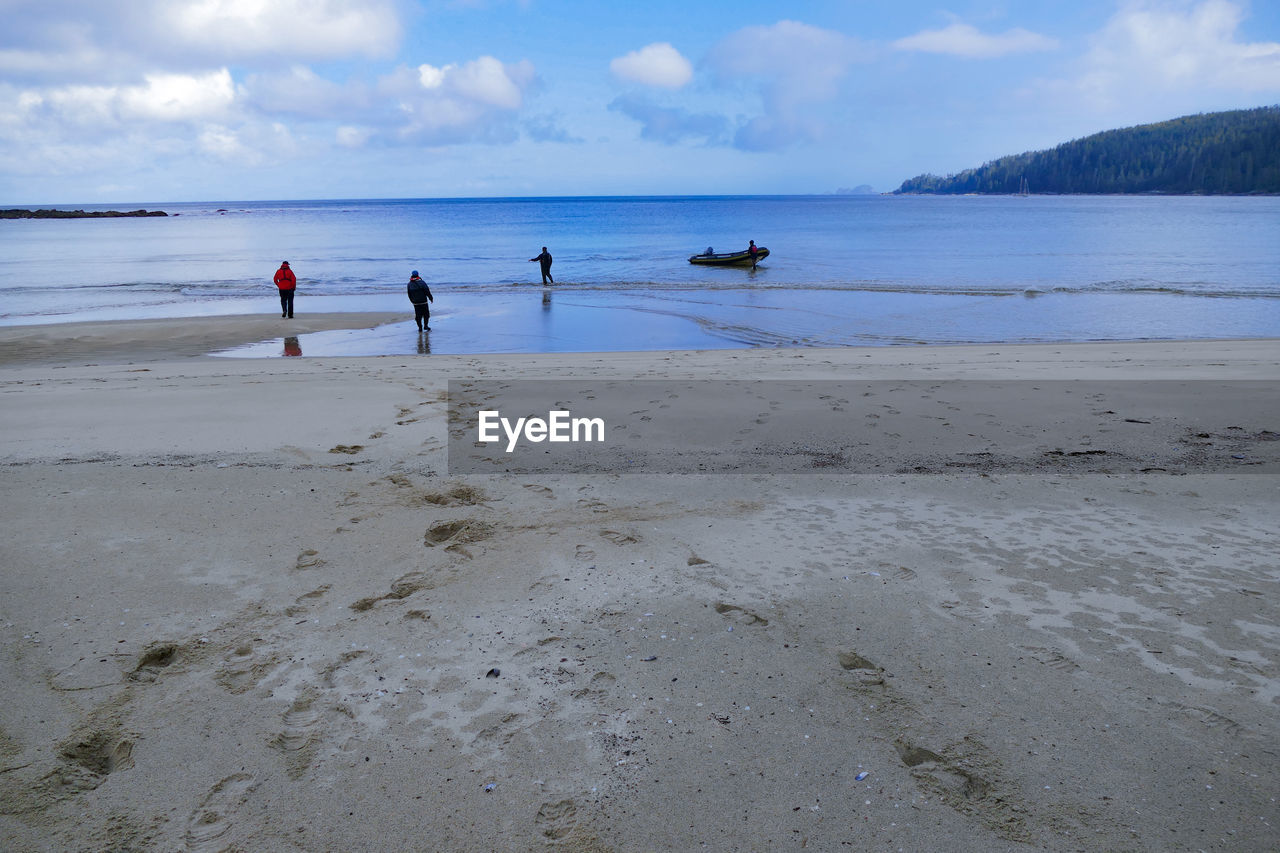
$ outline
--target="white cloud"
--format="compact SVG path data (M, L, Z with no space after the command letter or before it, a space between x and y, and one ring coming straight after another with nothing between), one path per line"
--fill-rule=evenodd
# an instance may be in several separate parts
M423 64L418 67L419 81L424 89L439 89L444 83L447 71L454 67L452 64L443 68L437 68L427 64Z
M758 85L765 114L746 120L734 140L737 147L749 150L774 150L821 138L826 127L821 106L838 96L840 85L853 65L869 58L869 51L856 40L840 33L785 19L771 26L751 26L731 34L714 47L708 57L708 62L722 82L749 81Z
M364 147L371 137L371 133L368 129L345 125L337 128L335 135L335 140L338 145L345 148L356 149Z
M230 127L214 124L206 125L197 136L199 150L210 157L228 163L247 166L260 166L267 163L279 162L297 153L298 146L288 128L279 122L265 123L243 123L237 127Z
M532 66L528 61L507 66L489 55L467 63L456 69L446 80L461 98L480 104L502 110L515 110L522 106L524 88L534 79Z
M223 160L243 160L252 158L252 153L240 140L235 132L227 128L219 126L212 126L205 129L199 134L198 143L201 150Z
M439 67L424 64L415 69L403 68L379 81L378 94L393 103L387 115L394 118L394 137L400 141L433 144L514 138L515 132L511 120L524 105L525 96L536 80L535 67L527 61L504 63L492 56L483 56L467 62Z
M1206 0L1192 7L1150 3L1131 3L1117 13L1099 34L1085 60L1087 70L1080 80L1082 88L1104 98L1123 88L1130 88L1136 85L1155 88L1190 87L1228 88L1249 91L1280 90L1280 42L1245 43L1236 40L1236 32L1244 15L1241 5L1223 0Z
M86 69L96 69L107 66L112 62L112 57L96 46L85 45L79 49L43 50L24 48L0 48L0 74L13 79L58 80L73 79L83 76Z
M51 82L92 78L98 83L124 82L159 68L169 71L194 70L233 64L285 66L304 60L328 60L354 56L381 57L396 53L402 33L397 0L130 0L116 3L99 0L47 0L41 3L17 3L3 10L4 36L0 41L0 73L12 80Z
M245 80L241 90L247 106L263 114L294 116L306 119L324 120L340 115L348 120L369 110L371 106L368 87L352 83L337 83L321 77L308 67L297 64L286 71L251 74Z
M1091 39L1089 51L1078 62L1073 76L1035 83L1026 90L1031 97L1042 98L1048 92L1062 108L1073 108L1096 117L1132 123L1190 112L1255 105L1280 99L1280 42L1242 42L1237 33L1245 12L1243 5L1227 0L1202 0L1198 2L1128 2Z
M146 74L146 85L121 88L119 97L122 117L168 121L182 121L223 115L230 109L235 99L235 93L230 72L225 68L202 75L168 74Z
M102 129L132 121L180 122L214 118L226 115L233 108L235 93L229 70L222 69L199 75L167 74L147 74L144 84L129 86L104 86L72 85L52 88L44 91L23 91L18 101L29 117L40 115L69 124L92 124Z
M213 51L222 56L279 56L291 58L321 58L357 55L376 57L395 50L401 31L394 5L388 0L165 0L159 7L163 29L169 33L169 39L201 52Z
M621 79L645 85L673 89L680 89L692 79L693 71L692 64L669 43L662 42L648 45L637 51L633 51L611 60L610 71Z
M955 21L948 27L937 30L927 30L893 42L893 47L902 50L943 54L969 58L996 58L1012 54L1053 50L1058 47L1058 42L1051 38L1016 27L998 35L983 33L973 26Z

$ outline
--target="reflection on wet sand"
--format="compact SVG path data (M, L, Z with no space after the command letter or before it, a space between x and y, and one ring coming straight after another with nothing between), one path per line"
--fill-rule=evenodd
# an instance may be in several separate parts
M302 355L302 351L298 337L295 336L285 337L283 343L283 355L287 357L294 357Z
M430 330L418 330L417 349L417 354L424 355L430 354Z

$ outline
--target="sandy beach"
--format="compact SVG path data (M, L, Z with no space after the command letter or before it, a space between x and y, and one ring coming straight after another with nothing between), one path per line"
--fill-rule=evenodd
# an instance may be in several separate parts
M236 359L206 353L282 335L273 317L0 328L0 503L7 529L0 547L0 847L9 850L550 850L1262 851L1280 848L1280 541L1280 340L474 356ZM790 473L450 473L450 382L591 381L614 395L636 380L673 383L671 393L636 395L630 435L722 411L734 440L752 442L795 407L772 389L812 389L815 408L860 420L856 447L796 451ZM388 318L327 315L294 320L308 331L374 326ZM761 379L758 400L682 385ZM876 382L866 396L822 399L822 383ZM1079 383L1044 403L1047 383Z

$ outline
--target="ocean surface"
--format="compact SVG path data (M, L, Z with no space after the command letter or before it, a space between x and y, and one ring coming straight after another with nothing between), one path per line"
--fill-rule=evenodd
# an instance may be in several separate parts
M168 218L0 221L0 325L278 312L272 274L287 259L299 278L296 312L404 310L406 322L371 331L315 333L290 346L308 355L635 350L647 349L1218 338L1280 336L1280 197L1052 197L774 196L237 202L82 206L89 209L162 209ZM758 269L695 267L686 258L707 249L742 250L750 238L773 253ZM419 339L403 287L416 268L435 294L431 334ZM543 289L534 257L545 244L553 254L555 286ZM280 339L235 351L237 355L281 355L285 321Z

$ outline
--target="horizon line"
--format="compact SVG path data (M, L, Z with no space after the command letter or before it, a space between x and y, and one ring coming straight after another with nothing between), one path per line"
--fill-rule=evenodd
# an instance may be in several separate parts
M16 203L0 202L0 209L50 209L72 205L87 207L146 205L234 204L392 202L453 201L545 201L629 199L795 198L866 197L891 195L891 192L876 191L864 193L828 191L808 193L778 193L618 194L592 195L578 194L531 196L423 196L401 197L319 197L243 199L212 199L153 201L65 202Z

